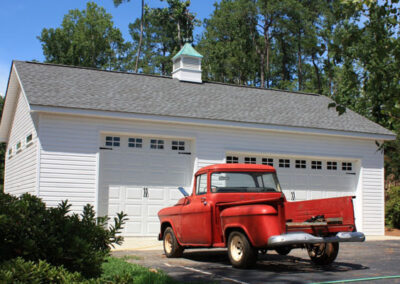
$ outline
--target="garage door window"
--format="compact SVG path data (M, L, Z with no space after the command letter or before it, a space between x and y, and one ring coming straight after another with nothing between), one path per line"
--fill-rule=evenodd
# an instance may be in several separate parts
M279 167L282 168L290 168L290 160L288 159L279 159Z
M226 159L226 163L238 163L238 157L232 156L227 156Z
M311 163L311 167L312 169L321 170L322 168L322 161L312 161Z
M352 163L348 162L343 162L342 165L342 170L345 171L352 171Z
M296 162L295 167L298 168L305 169L306 167L306 160L296 160L295 164Z
M273 158L262 158L262 164L265 165L273 166Z
M245 157L244 159L244 163L247 164L256 164L256 157Z
M337 170L337 162L328 161L327 164L327 170Z
M120 137L110 136L106 136L106 139L105 146L109 146L118 147L120 146Z
M185 150L185 142L183 141L172 141L172 150L176 150L183 151Z
M197 185L196 192L197 195L205 194L207 191L207 174L204 174L197 176L197 180L196 185Z
M128 141L128 147L133 148L142 148L143 141L142 138L129 138Z
M150 148L153 149L164 149L164 140L161 140L151 139L150 144Z

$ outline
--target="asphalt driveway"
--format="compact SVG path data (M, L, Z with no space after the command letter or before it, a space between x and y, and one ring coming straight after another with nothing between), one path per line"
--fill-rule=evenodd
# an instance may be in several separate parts
M112 253L116 256L133 256L128 261L152 268L163 270L175 279L185 282L196 282L237 283L311 283L331 281L360 279L359 282L374 283L400 283L400 240L392 240L388 241L371 241L363 243L345 243L341 244L338 258L333 265L326 267L314 266L310 261L306 250L295 249L287 256L281 256L270 250L266 255L260 255L258 263L253 269L245 270L235 269L231 267L226 251L218 249L206 250L186 250L182 258L174 259L167 259L161 250L149 250L117 251Z

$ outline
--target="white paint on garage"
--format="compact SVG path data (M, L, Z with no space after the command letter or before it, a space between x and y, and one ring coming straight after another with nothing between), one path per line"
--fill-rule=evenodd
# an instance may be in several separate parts
M41 167L51 164L58 166L53 168L53 173L40 172L40 196L53 207L59 201L67 199L74 205L72 209L79 213L85 203L94 204L99 213L108 211L101 207L102 190L100 186L103 172L98 167L97 156L102 143L101 133L115 133L128 136L132 133L138 133L150 137L179 138L191 141L192 152L191 171L190 175L199 168L212 164L225 162L226 153L258 154L263 155L273 154L284 157L312 157L329 159L338 158L353 161L360 161L358 167L361 168L358 177L355 203L357 207L356 212L358 229L370 235L382 235L384 231L383 190L383 154L377 148L374 140L359 138L350 138L311 134L307 135L279 132L267 130L220 127L180 124L173 122L152 122L141 120L78 117L52 114L41 114L39 121L40 134L42 138L41 161ZM97 194L99 203L97 207L96 198ZM100 178L98 188L96 180ZM189 193L191 188L186 188Z
M157 137L150 137L139 134L126 135L110 134L104 134L101 139L103 143L100 149L100 199L99 214L114 217L116 213L122 211L127 214L128 219L123 232L125 236L152 236L157 235L159 228L158 211L166 206L173 205L182 196L176 188L180 186L189 187L191 182L193 166L191 147L191 141L186 139Z

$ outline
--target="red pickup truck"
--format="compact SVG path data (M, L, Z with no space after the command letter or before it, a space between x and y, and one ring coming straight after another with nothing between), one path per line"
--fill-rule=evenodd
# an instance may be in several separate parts
M180 257L185 248L228 248L229 259L234 267L241 268L249 267L255 263L259 252L265 252L269 249L274 249L280 254L286 255L294 248L306 248L311 259L315 264L326 265L331 263L336 259L339 249L339 242L361 242L365 240L364 234L355 230L352 196L344 197L294 202L287 201L279 185L275 169L271 166L251 164L219 164L205 167L196 172L193 191L191 197L180 187L181 192L185 195L176 205L160 210L158 214L161 225L159 240L163 240L164 252L167 257Z

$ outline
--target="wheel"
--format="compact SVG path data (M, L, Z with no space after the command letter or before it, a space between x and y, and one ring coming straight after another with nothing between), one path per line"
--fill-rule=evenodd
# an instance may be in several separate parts
M233 231L229 236L228 243L228 253L230 261L233 267L240 268L246 268L250 267L255 264L257 257L257 251L252 247L247 238L243 233L237 231Z
M328 265L332 263L336 258L338 254L339 250L339 245L338 241L333 243L324 243L312 245L309 245L307 248L309 256L312 262L318 265Z
M183 248L177 241L173 231L171 227L168 227L164 232L163 240L163 244L165 255L169 258L174 258L181 257L183 253Z
M274 250L280 255L285 255L289 254L292 249L291 247L279 247Z

